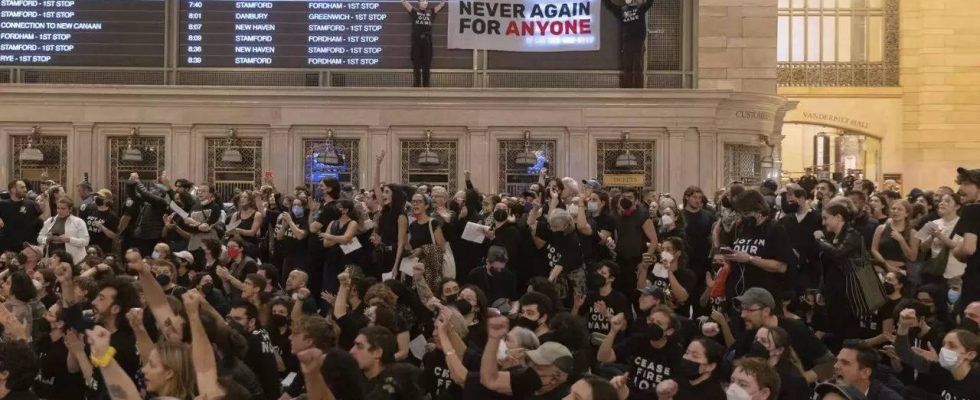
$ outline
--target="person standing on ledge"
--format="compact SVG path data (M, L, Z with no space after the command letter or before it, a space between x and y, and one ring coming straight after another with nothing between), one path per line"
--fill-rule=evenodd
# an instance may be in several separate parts
M620 57L622 72L620 83L620 88L643 88L643 50L647 32L645 13L652 7L653 0L623 0L622 5L616 0L606 0L602 2L616 15L620 22Z
M442 1L432 9L428 8L428 0L419 0L417 7L412 6L408 0L401 0L401 2L412 18L411 59L413 65L414 87L430 87L430 71L433 53L432 44L432 27L435 17L443 8L446 4L446 0Z

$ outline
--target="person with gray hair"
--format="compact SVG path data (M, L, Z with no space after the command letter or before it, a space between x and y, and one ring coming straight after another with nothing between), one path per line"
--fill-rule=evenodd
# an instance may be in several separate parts
M543 250L546 255L550 269L548 279L556 285L560 299L571 299L574 290L580 293L585 293L585 284L584 261L580 236L576 229L575 221L569 212L564 209L553 207L546 219L538 216L539 211L533 209L529 222L538 220L532 227L532 237L536 247Z
M506 267L509 258L505 247L496 245L490 247L487 252L486 262L483 267L471 270L467 278L466 282L478 287L483 290L491 304L509 304L508 310L516 309L519 296L517 289L515 274Z

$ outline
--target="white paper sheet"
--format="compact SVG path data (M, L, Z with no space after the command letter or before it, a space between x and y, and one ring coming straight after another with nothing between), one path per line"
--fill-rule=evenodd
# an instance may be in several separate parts
M227 230L225 231L231 231L238 228L240 226L241 222L241 220L236 220L227 225L225 229Z
M362 246L360 242L357 237L353 237L353 238L349 243L345 244L341 244L339 245L344 254L348 254L361 248Z
M394 278L394 274L389 272L390 273L382 273L382 282Z
M467 223L461 236L462 239L476 243L482 243L485 239L485 232L491 228L484 225L477 224L472 222L467 222Z
M182 218L186 218L190 215L176 203L172 200L169 205L170 208L178 215Z
M401 260L399 267L399 270L404 274L408 276L413 276L413 271L412 267L420 260L416 257L406 257Z
M412 340L409 344L409 348L411 353L417 358L421 360L425 354L426 346L428 342L424 336L420 335Z

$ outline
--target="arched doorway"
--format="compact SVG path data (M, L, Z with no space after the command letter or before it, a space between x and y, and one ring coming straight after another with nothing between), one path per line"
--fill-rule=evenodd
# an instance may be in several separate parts
M882 138L867 133L826 125L797 122L785 122L782 127L783 139L781 143L782 176L795 179L805 174L814 174L821 177L840 179L844 176L851 175L880 182L882 177Z

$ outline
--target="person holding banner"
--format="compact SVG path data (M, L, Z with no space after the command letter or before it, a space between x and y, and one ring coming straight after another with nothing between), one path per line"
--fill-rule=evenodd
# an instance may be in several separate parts
M612 0L605 0L604 4L615 14L620 21L620 56L622 72L620 83L620 88L643 88L643 47L647 32L645 15L652 5L653 0L624 0L624 4L618 4Z
M413 66L414 80L414 87L430 87L430 70L433 52L432 47L432 25L435 17L443 8L446 4L446 0L442 1L432 9L428 9L428 0L419 0L417 7L411 5L408 0L401 0L401 2L412 18L411 57Z

